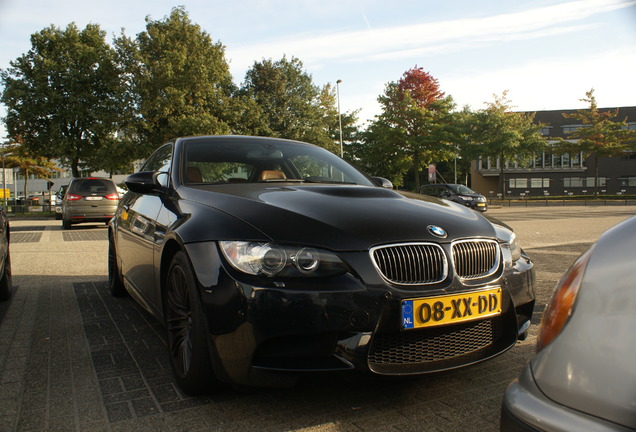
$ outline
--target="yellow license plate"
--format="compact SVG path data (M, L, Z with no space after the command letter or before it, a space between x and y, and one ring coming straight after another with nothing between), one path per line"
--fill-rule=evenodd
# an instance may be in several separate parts
M458 323L480 319L501 314L502 288L498 288L459 294L407 300L402 300L402 329L413 329Z
M481 207L485 206L485 203L478 203L477 206Z

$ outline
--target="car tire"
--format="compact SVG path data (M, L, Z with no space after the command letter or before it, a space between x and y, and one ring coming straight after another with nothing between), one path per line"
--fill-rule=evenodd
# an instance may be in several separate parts
M124 296L127 292L123 283L122 280L117 263L116 251L113 237L109 234L108 255L108 273L109 289L112 296L117 297Z
M8 300L11 296L12 292L12 284L11 267L10 256L8 252L5 259L4 268L0 282L0 301L4 301Z
M69 219L63 218L62 221L62 225L63 229L68 230L69 230L72 228L72 224Z
M177 384L185 392L192 395L200 394L209 391L215 380L210 354L209 343L209 336L195 279L189 260L183 252L177 252L172 261L169 268L165 285L166 324L170 357Z

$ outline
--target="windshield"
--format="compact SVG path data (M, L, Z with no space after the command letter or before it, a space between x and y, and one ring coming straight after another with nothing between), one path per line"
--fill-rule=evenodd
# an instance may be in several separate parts
M476 194L476 192L466 186L462 185L453 185L455 186L451 186L454 190L456 194L461 195Z
M340 183L374 186L368 178L343 160L324 149L316 146L296 142L264 139L254 139L229 137L223 138L191 139L185 143L185 157L182 174L186 184L221 184L267 182Z

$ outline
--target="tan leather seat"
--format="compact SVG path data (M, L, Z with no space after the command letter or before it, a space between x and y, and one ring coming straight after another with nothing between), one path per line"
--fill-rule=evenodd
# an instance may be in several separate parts
M281 171L275 170L265 170L260 173L259 179L262 181L281 179L286 179L286 178L285 174Z
M199 168L194 166L190 166L186 168L186 170L185 175L187 184L188 183L202 183L203 181L201 172Z

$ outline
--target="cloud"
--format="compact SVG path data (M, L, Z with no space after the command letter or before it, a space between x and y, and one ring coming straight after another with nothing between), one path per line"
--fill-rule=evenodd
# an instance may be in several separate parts
M288 36L283 39L275 39L247 45L228 47L227 56L231 61L232 69L238 72L235 76L241 76L251 64L264 58L280 58L284 55L300 57L307 66L318 67L324 62L336 60L341 61L368 61L417 55L445 50L465 50L476 44L489 44L516 39L541 38L560 33L579 31L585 28L575 23L595 15L635 5L636 1L612 0L576 0L565 3L487 17L450 20L381 28L370 30L327 33L309 37L304 35L293 38Z
M444 77L445 88L455 99L459 106L469 105L474 109L483 109L485 103L493 100L493 94L499 94L509 89L508 97L518 110L527 111L563 109L578 109L587 107L580 99L585 96L585 92L593 88L600 107L633 106L636 99L636 89L619 83L629 83L636 67L636 47L617 49L583 58L570 59L543 59L512 67L473 75L461 75Z

